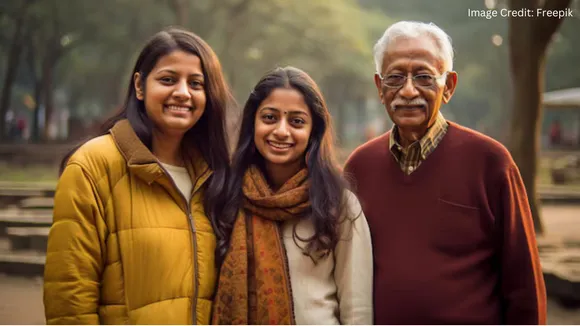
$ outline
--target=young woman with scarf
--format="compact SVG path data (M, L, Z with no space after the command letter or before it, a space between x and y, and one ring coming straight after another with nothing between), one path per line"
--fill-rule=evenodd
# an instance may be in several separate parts
M230 237L218 243L218 254L223 256L213 311L213 324L372 324L372 296L373 266L370 234L366 220L356 197L348 190L334 156L331 118L323 97L317 85L305 72L293 67L272 70L258 82L245 104L238 145L233 157L231 178L228 184L228 201L223 210L220 229L228 230Z

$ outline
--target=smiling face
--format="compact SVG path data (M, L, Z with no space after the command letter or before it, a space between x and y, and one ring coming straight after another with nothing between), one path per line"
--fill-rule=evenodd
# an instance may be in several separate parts
M291 88L277 88L272 91L268 97L264 99L256 111L255 122L254 142L259 153L264 157L266 168L282 167L297 170L302 165L312 129L312 114L300 92Z
M182 136L196 124L205 111L206 101L206 95L204 87L204 78L200 60L198 56L180 50L176 50L160 58L147 77L144 85L142 85L140 73L135 73L134 80L137 98L144 101L146 111L148 116L154 124L154 131L173 136Z
M381 101L385 106L392 121L401 129L420 130L425 131L434 122L442 103L448 103L455 87L456 77L454 72L447 72L447 79L442 78L431 86L416 87L413 83L411 77L422 74L438 76L444 73L444 61L439 52L439 48L434 40L427 36L413 38L399 38L393 41L392 46L385 52L381 74L384 78L389 75L394 74L403 75L408 77L404 85L399 88L390 88L385 86L379 76L375 74L375 81Z

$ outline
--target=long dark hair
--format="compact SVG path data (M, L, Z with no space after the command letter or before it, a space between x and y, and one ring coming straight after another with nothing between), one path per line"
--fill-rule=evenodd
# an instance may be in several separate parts
M277 88L295 89L301 93L313 116L313 126L305 157L311 181L310 196L311 206L311 216L316 233L311 237L306 239L299 238L294 229L294 240L297 238L308 243L307 252L322 250L327 253L333 250L339 239L338 226L345 208L344 192L346 188L346 183L335 159L332 121L323 96L317 85L308 74L301 70L293 67L275 68L260 79L250 95L244 107L240 132L237 147L233 155L231 176L227 186L228 198L220 222L229 237L243 199L242 187L244 173L253 163L263 167L264 158L255 148L254 138L255 126L255 116L259 105ZM226 241L218 242L218 252L221 259L225 258L229 244L226 236Z
M234 106L235 102L223 75L221 65L216 55L208 44L196 34L182 29L170 28L154 35L146 44L139 55L129 79L126 98L120 110L103 124L98 136L105 135L120 120L127 119L142 143L151 149L153 124L147 115L143 101L137 100L133 77L139 71L144 86L148 75L154 67L160 58L174 51L179 50L198 56L201 62L205 81L206 105L204 113L194 127L187 131L182 141L182 149L193 145L198 149L213 173L208 181L208 185L205 191L204 202L205 211L210 220L219 242L225 236L218 223L217 208L224 206L224 195L229 172L229 154L225 121L226 111ZM79 145L65 156L61 163L60 172L64 170L69 159L80 146Z

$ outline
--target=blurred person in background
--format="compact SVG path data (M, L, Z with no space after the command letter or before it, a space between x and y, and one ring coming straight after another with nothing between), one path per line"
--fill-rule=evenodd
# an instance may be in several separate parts
M558 119L554 119L550 125L550 129L549 134L550 144L552 147L556 147L562 144L562 130L560 122Z
M331 118L323 97L317 85L305 72L292 67L274 69L264 76L255 87L245 105L237 148L234 154L226 204L223 219L231 233L228 243L223 243L220 252L225 257L221 267L213 313L213 324L372 324L372 252L370 235L366 219L354 194L347 190L345 182L335 160Z
M111 118L104 126L102 134L72 151L62 162L60 178L55 195L54 220L49 236L44 281L44 301L47 324L209 324L217 272L214 261L216 240L221 238L215 209L221 205L228 172L228 152L224 127L225 111L233 102L218 59L209 45L195 34L179 29L168 29L153 36L141 51L132 73L125 102L120 113Z
M379 97L394 124L391 130L356 149L347 161L345 170L350 175L368 221L373 239L375 323L381 324L544 324L546 320L546 296L530 208L519 170L505 147L491 138L447 120L439 112L441 105L449 102L457 86L457 74L452 70L453 52L450 36L433 24L402 21L389 27L375 45L375 82Z

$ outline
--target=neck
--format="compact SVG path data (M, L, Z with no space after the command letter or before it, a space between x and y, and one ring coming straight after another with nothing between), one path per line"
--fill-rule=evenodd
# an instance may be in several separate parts
M269 181L270 185L275 192L282 187L282 185L299 171L301 170L303 166L302 162L298 161L287 165L282 165L276 164L266 163L266 169L267 177Z
M397 127L398 131L399 141L400 145L406 148L412 144L416 141L421 139L427 132L427 128L406 129L400 128L402 127Z
M185 163L181 154L181 143L183 136L172 136L164 134L163 133L154 131L152 135L152 150L153 154L157 157L160 162L171 165L184 167Z

